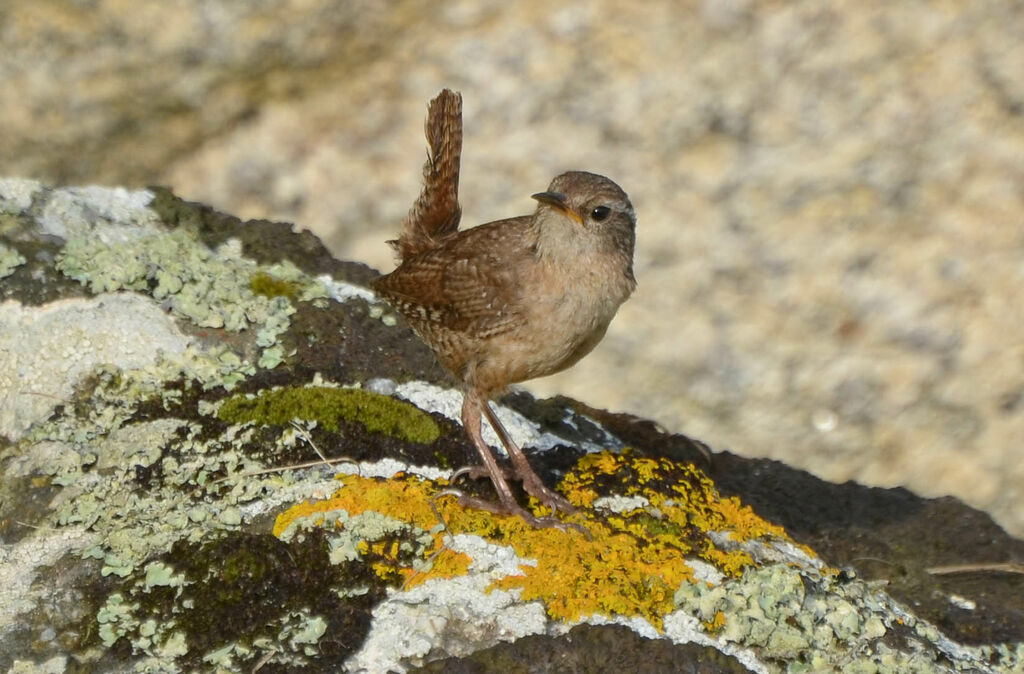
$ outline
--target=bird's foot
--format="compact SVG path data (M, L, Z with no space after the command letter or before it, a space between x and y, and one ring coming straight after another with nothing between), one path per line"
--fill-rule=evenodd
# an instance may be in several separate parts
M507 503L490 501L466 495L459 495L458 502L461 506L483 510L494 514L516 516L535 528L555 528L565 532L571 529L576 529L588 537L591 537L589 531L579 524L564 521L553 515L547 516L538 516L514 502Z
M559 493L547 487L536 473L531 470L514 472L515 478L521 480L525 491L544 505L551 509L553 514L559 511L570 514L578 512L578 508L574 506ZM479 479L492 478L486 466L466 466L452 473L448 481L452 485L459 477L466 476L474 480ZM508 480L508 475L502 471L503 476Z

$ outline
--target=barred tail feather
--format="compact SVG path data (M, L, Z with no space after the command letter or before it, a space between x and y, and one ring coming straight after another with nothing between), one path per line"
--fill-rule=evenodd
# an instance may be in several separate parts
M399 260L405 260L414 255L437 247L448 237L457 232L461 216L461 207L458 201L458 190L462 137L462 95L444 88L429 104L425 132L428 143L428 157L423 169L423 187L420 195L404 220L402 231L397 241L390 242L397 252Z

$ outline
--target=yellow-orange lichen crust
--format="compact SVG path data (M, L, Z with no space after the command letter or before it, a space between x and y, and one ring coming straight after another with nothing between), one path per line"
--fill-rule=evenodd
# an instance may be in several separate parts
M751 556L734 544L725 549L714 544L709 532L728 532L733 543L764 537L790 541L782 529L763 520L733 497L721 499L709 478L693 466L666 460L605 452L584 457L558 488L581 512L563 518L586 529L590 537L575 529L534 528L517 517L500 516L459 506L454 496L444 495L434 503L452 533L476 534L495 544L511 546L527 562L520 566L521 573L496 580L490 589L519 590L523 601L541 600L552 618L571 622L593 614L643 617L660 630L664 616L674 609L673 594L682 582L693 582L693 571L685 558L698 558L715 566L727 577L737 577L755 562ZM349 517L372 511L432 533L434 543L419 553L432 564L425 570L414 570L407 559L400 563L397 545L372 541L359 545L360 553L373 552L374 569L381 578L402 580L407 588L433 578L446 578L466 573L471 561L467 556L444 547L445 533L430 505L430 498L448 486L444 481L433 482L403 473L388 479L342 476L343 487L327 500L296 505L278 516L273 532L279 536L297 520L327 521L316 515L345 510ZM603 494L631 497L643 505L620 513L594 505ZM531 506L538 515L546 514L535 502Z

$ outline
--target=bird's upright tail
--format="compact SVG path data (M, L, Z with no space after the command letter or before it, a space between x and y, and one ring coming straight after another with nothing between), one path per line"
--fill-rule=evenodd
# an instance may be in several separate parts
M397 240L389 242L397 253L399 260L404 260L418 253L435 248L457 231L461 216L461 207L458 200L458 190L462 137L462 99L459 93L444 88L429 104L425 132L428 143L428 157L423 169L423 187L420 195L404 220L402 231Z

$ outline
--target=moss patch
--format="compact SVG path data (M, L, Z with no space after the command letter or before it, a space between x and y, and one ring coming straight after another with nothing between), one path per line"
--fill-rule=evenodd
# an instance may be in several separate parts
M325 387L296 387L263 391L254 397L239 395L226 399L218 411L219 419L231 423L253 423L285 426L293 419L315 421L328 430L337 431L339 419L360 422L368 430L423 444L433 443L440 434L440 430L432 418L411 404L361 389L344 389Z
M277 278L264 271L258 271L250 279L250 288L255 294L270 298L277 297L285 297L293 301L297 299L304 288L303 284L294 281Z

